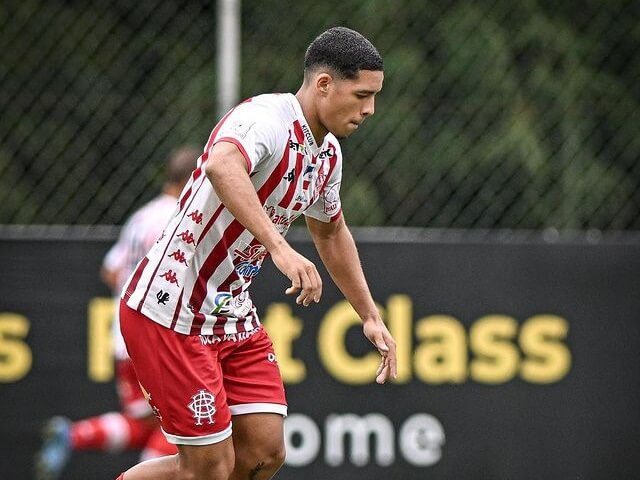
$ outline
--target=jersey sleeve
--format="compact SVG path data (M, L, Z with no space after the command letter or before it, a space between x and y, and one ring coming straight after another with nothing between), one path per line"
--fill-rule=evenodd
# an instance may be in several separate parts
M277 151L278 147L285 144L288 138L288 133L282 128L275 115L271 115L263 105L259 106L248 102L239 105L229 113L222 123L213 144L227 141L236 145L245 159L249 175L253 173L263 161L271 157Z
M316 200L303 214L326 223L338 220L341 216L342 212L340 194L340 189L342 174L342 156L338 147L334 156L329 161L329 168L328 177Z
M124 267L126 260L127 256L127 252L126 245L119 239L109 250L105 256L102 263L103 268L107 270L115 272L119 270Z

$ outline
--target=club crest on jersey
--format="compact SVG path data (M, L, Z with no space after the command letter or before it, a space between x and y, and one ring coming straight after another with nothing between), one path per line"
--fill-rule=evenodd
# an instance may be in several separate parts
M188 405L188 407L193 413L194 422L196 426L201 426L205 420L209 424L214 424L215 421L214 416L216 412L215 401L215 396L207 390L201 389L191 397L191 401Z
M340 183L337 183L326 189L324 196L324 213L329 216L331 216L338 212L339 206L339 189Z
M265 247L261 245L250 245L242 250L236 248L234 251L235 257L241 261L236 264L234 268L238 274L246 279L250 279L256 276L259 272L261 268L260 264L266 255L267 252Z

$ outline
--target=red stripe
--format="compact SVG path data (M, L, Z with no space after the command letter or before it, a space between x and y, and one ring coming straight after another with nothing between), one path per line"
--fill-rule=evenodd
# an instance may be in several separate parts
M302 206L303 205L299 202L298 202L293 206L293 210L295 211L299 211Z
M240 278L235 268L236 265L244 260L238 257L234 261L234 268L231 273L224 282L221 283L219 287L218 287L220 291L227 291L230 287L231 284ZM254 238L247 247L249 248L255 246L262 245L258 240ZM236 296L236 295L241 292L237 291L232 291L232 296Z
M283 208L288 208L295 193L298 179L301 173L304 155L301 153L297 153L294 179L290 183L286 193L278 205ZM304 143L304 135L300 125L299 121L294 121L294 130L297 141L300 145ZM287 150L290 148L287 144Z
M174 314L170 328L170 329L174 329L178 319L182 303L182 298L184 291L184 289L182 289L179 296L174 313Z
M251 173L253 169L250 159L244 147L239 140L232 137L222 137L215 140L214 145L220 142L228 142L233 144L237 147L244 158L247 166L247 173Z
M222 126L225 122L229 116L235 109L235 107L228 112L222 118L216 125L210 135L205 148L205 153L202 160L204 161L208 159L208 155L210 150L214 143L217 134Z
M337 163L337 156L335 153L330 159L330 166L329 171L326 177L321 189L318 191L323 192L330 178ZM334 145L328 144L332 147ZM334 148L334 153L336 150L334 146Z
M208 232L212 226L213 224L217 219L224 207L224 206L225 205L221 204L220 205L209 220L205 227L201 233L198 239L197 244L201 244L200 243L204 237Z
M166 243L165 248L151 277L147 286L144 294L138 306L137 310L140 312L144 302L161 264L167 255L167 250L173 239L176 235L177 230L181 225L189 206L190 206L202 186L207 179L203 179L198 187L195 194L192 196L186 209L184 209L182 217L176 225L171 237Z
M139 281L141 276L144 269L148 263L148 258L145 256L141 261L136 270L125 292L124 296L126 301L128 301L135 290Z
M246 228L237 220L233 220L229 226L227 227L220 240L214 247L201 268L197 278L189 301L192 311L195 311L191 330L191 334L199 334L205 319L204 315L199 312L206 294L206 287L208 281L220 264L228 254L229 247L235 242ZM286 149L280 162L269 178L257 192L259 200L262 206L280 182L282 177L288 166L288 149Z

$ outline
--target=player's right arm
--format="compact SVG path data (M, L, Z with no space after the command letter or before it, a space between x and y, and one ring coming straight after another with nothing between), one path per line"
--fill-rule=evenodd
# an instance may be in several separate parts
M246 161L237 146L230 142L222 141L213 146L205 168L205 172L221 201L231 213L269 252L276 266L292 283L285 293L293 295L299 292L296 302L308 306L312 301L319 302L322 292L322 282L314 264L294 250L276 229L264 210L248 174Z

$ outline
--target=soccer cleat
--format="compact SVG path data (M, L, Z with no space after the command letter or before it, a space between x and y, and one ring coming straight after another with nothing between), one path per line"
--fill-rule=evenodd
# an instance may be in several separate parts
M70 432L71 421L66 417L54 417L47 421L43 428L42 433L43 444L41 450L37 453L35 461L35 476L36 480L55 480L59 478L61 473L68 461L71 455Z

